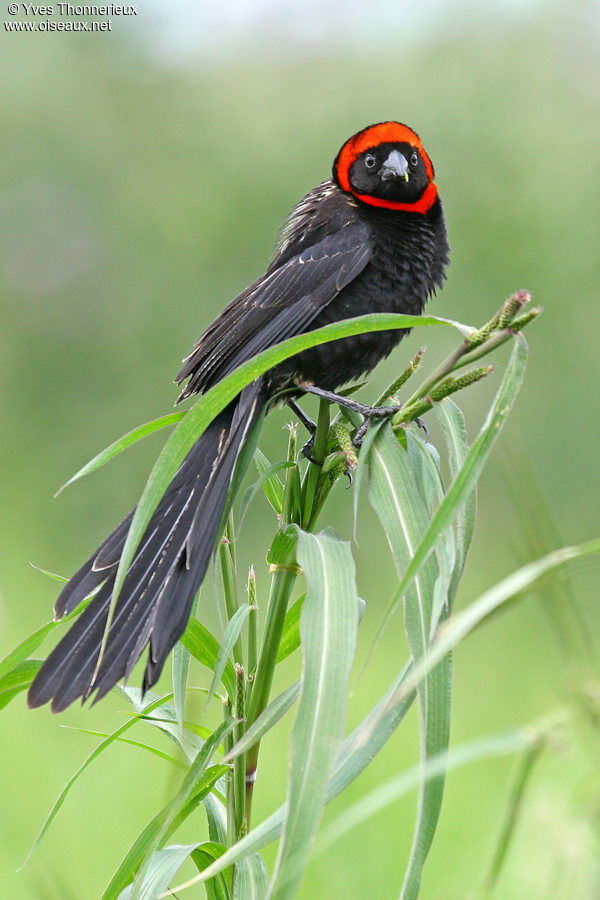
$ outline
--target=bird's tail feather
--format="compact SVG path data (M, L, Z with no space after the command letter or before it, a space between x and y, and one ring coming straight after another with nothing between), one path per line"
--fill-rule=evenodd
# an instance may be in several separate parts
M107 693L121 677L128 678L147 644L149 648L143 686L145 690L157 681L168 654L185 629L195 595L203 579L229 503L228 495L238 457L248 436L260 417L265 401L263 386L260 380L249 386L213 420L187 455L148 525L119 595L100 668L96 670L118 564L133 514L128 515L65 586L55 604L55 617L59 619L70 612L92 591L98 590L81 615L45 661L29 689L28 702L34 708L52 700L52 711L61 711L80 696L84 699L96 690L95 702Z

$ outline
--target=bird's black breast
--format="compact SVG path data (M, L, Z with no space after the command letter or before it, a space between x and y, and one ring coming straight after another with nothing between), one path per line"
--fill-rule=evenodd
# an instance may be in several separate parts
M427 215L365 206L330 184L319 186L320 196L305 198L304 210L284 228L282 249L288 258L297 250L296 237L304 244L313 239L315 228L320 238L330 230L337 234L341 247L347 229L362 223L364 240L370 244L370 259L364 269L327 304L310 324L310 330L338 321L375 312L382 312L420 315L427 300L443 282L448 261L448 247L443 212L439 198ZM308 381L325 389L334 390L372 370L397 345L408 330L369 333L342 339L308 350L285 362L270 373L273 388L294 381Z

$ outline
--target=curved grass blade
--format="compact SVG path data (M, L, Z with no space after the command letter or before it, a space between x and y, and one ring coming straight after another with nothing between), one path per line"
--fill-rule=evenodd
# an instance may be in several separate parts
M172 675L174 707L178 724L181 732L184 730L184 713L187 684L191 654L179 640L173 649L172 664Z
M172 845L156 852L153 857L143 882L137 895L140 900L154 900L159 892L165 890L179 869L196 848L198 844ZM119 900L130 900L133 888L130 884L119 894Z
M262 451L257 447L254 456L254 460L258 473L260 477L259 481L263 485L265 495L269 503L278 516L282 514L283 506L284 486L276 473L277 469L292 467L293 463L286 461L282 461L274 467Z
M44 837L73 785L95 758L112 744L125 732L135 724L138 719L134 718L126 722L114 731L96 747L79 768L70 778L52 807L24 862L20 868L21 869L26 865ZM170 699L171 693L148 704L144 709L145 714L152 712Z
M360 492L368 458L372 446L379 430L385 424L385 420L381 420L372 422L364 438L360 449L356 471L354 475L353 507L354 525L353 537L356 542L357 538L358 509Z
M430 444L425 444L417 435L406 432L408 454L417 484L422 495L429 515L444 498L444 489L441 476L439 455ZM449 612L448 592L456 563L456 543L453 523L440 536L435 550L438 568L438 575L435 583L430 618L430 640L432 639L439 623Z
M118 742L142 749L152 753L161 759L169 762L181 769L187 772L188 766L180 760L173 756L153 746L143 742L119 737ZM92 736L106 738L110 736L110 733L87 729L82 727L65 725L61 723L60 727L68 729Z
M401 673L376 707L342 745L327 791L327 803L348 785L368 764L403 718L413 699L419 682L473 629L516 596L521 596L551 571L590 555L600 554L600 538L586 543L560 549L518 570L486 592L466 609L453 615L443 626L425 658L416 665L408 667ZM177 886L174 890L179 891L205 880L276 839L280 832L286 808L282 806L256 827L247 835L227 850L221 859L199 876Z
M43 660L26 659L15 666L8 672L0 678L0 710L4 708L13 699L20 693L28 688L42 665Z
M452 399L446 398L434 405L434 410L443 429L447 444L451 476L456 479L469 451L465 420L461 409ZM448 604L451 612L471 542L475 524L477 501L476 484L467 496L456 517L456 560L448 591Z
M328 341L366 332L428 326L456 327L462 334L475 330L449 319L378 313L346 320L291 338L265 351L242 365L210 390L190 409L166 442L154 465L135 511L121 556L116 576L98 663L101 663L117 600L139 544L154 512L181 463L195 442L210 423L245 386L277 364L299 352Z
M387 538L399 577L405 572L428 528L429 518L424 499L415 479L408 455L388 424L379 431L369 456L369 499L379 518ZM451 662L447 657L418 685L421 740L421 759L424 764L431 758L444 753L448 747L450 724ZM405 628L415 663L427 654L432 626L432 614L435 589L439 574L436 556L431 553L423 562L405 596ZM422 869L430 848L440 814L444 783L442 771L437 776L421 783L413 845L402 896L412 900L418 896ZM427 486L423 486L423 493L427 496ZM429 478L432 473L426 469Z
M138 836L118 868L102 895L101 900L117 900L128 886L133 889L132 882L140 866L160 832L168 815L173 811L174 800L172 799L155 815ZM225 767L215 766L206 771L203 781L198 786L198 790L192 795L185 805L176 812L171 821L165 840L186 820L204 798L209 796L209 792L220 777L219 772Z
M169 837L173 830L174 824L188 804L203 792L207 793L221 776L227 771L223 765L208 767L213 755L223 740L231 732L235 721L229 716L217 727L210 737L206 740L191 766L179 790L168 805L168 809L158 831L151 841L135 877L131 896L133 900L138 900L138 895L155 851L159 849Z
M532 743L520 763L518 775L512 790L509 802L501 829L493 859L484 883L487 894L492 891L503 867L507 854L519 817L525 794L534 766L545 747L544 735L538 735L537 741Z
M258 741L282 718L295 702L299 695L301 684L296 682L275 698L258 717L241 738L224 757L224 762L229 763L252 747Z
M192 655L196 659L212 671L215 667L219 651L219 644L216 639L195 617L191 617L180 641ZM229 696L235 696L235 687L236 683L234 669L230 661L226 661L222 676L222 682Z
M187 413L187 409L179 412L169 414L137 427L110 444L79 470L66 482L61 486L54 496L58 497L66 487L103 466L124 450L148 435L163 428L168 427L181 421Z
M56 628L60 628L67 622L81 614L91 599L91 594L90 597L84 599L70 615L58 621L52 621L47 623L26 638L0 662L0 682L21 663L28 659L38 648L49 634Z
M342 740L346 716L346 703L341 701L347 697L350 672L354 656L358 624L358 596L356 591L355 570L349 544L344 542L331 530L327 529L316 536L298 530L297 560L304 572L308 584L307 597L302 610L301 625L303 660L302 686L297 714L291 735L290 770L286 815L272 882L268 895L269 900L287 900L294 897L303 875L322 813L329 775Z
M529 749L538 743L539 737L532 725L523 728L511 730L501 734L478 739L432 757L423 764L419 763L388 780L345 809L337 818L333 819L319 835L317 853L325 851L335 842L351 830L379 812L419 785L422 780L427 782L447 772L478 760L509 755Z
M263 487L265 495L269 503L278 515L281 515L282 504L283 500L283 492L281 495L281 504L279 504L278 485L283 489L283 486L276 473L281 470L293 467L295 463L287 461L283 461L268 466L260 475L257 481L250 485L247 489L240 504L239 519L239 529L241 529L248 509L257 492Z
M118 684L112 689L125 698L134 706L136 719L157 728L167 736L185 755L190 763L194 760L209 732L205 735L197 736L193 729L198 727L184 722L188 727L182 730L178 722L174 706L167 701L173 697L172 693L166 696L164 703L160 707L160 716L156 711L144 712L144 705L154 701L158 696L147 690L143 696L140 688L126 687Z
M231 653L243 626L251 611L256 610L257 606L250 606L246 604L239 607L229 621L225 630L222 642L219 648L214 667L214 671L210 687L208 692L205 709L209 703L216 689L218 684L221 680ZM231 697L236 696L233 693Z
M327 787L326 802L329 802L341 793L368 765L393 733L405 716L416 695L414 688L406 697L397 698L401 686L410 671L410 664L399 674L376 706L343 742ZM265 846L279 837L286 812L286 803L225 852L222 858L204 874L177 886L174 890L181 890L203 881Z
M524 337L519 333L514 336L513 350L497 395L479 435L469 451L460 470L449 489L444 500L434 515L424 536L409 564L379 626L371 648L370 655L407 589L436 544L439 534L443 532L454 519L471 494L485 463L518 393L524 377L528 349Z
M218 874L215 878L205 882L207 900L232 900L232 878L231 871L227 870ZM192 854L192 858L200 873L209 866L222 855L225 850L225 845L213 842L203 842ZM172 896L170 892L160 896Z
M520 568L485 592L475 601L458 613L454 613L441 627L426 656L418 662L404 680L388 698L388 703L390 707L410 694L443 657L474 629L487 619L495 615L500 608L519 597L525 596L538 582L552 572L590 555L600 554L600 538L578 545L564 547Z

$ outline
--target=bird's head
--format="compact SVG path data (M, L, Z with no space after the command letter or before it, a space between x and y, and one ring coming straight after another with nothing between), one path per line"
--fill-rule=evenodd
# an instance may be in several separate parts
M341 189L354 195L359 201L375 206L391 209L425 213L430 209L437 197L433 166L417 134L407 126L397 122L385 122L369 126L353 136L344 144L333 164L333 178Z

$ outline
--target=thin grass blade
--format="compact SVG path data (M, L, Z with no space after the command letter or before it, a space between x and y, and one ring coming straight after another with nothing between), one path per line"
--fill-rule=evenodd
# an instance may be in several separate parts
M235 644L239 637L241 630L251 611L257 608L246 604L239 607L229 621L225 630L215 663L213 675L206 702L207 707L218 685L221 680L231 653ZM232 698L236 695L232 693Z
M469 451L465 420L461 409L452 399L446 398L433 406L445 436L447 445L451 476L455 481L463 465ZM467 495L456 517L456 560L448 592L449 609L452 610L474 531L477 503L476 484Z
M221 776L222 766L215 766L206 772L201 784L197 785L198 789L178 811L174 811L174 798L169 801L153 818L145 827L136 839L115 873L102 895L101 900L118 900L123 890L128 886L133 889L132 882L141 865L157 838L168 816L173 813L165 840L185 821L209 792Z
M219 652L219 643L216 639L195 617L191 617L181 639L182 643L191 654L207 668L214 671ZM235 696L235 673L231 661L227 661L221 675L221 680L229 696Z
M140 891L154 852L162 847L173 831L174 823L188 804L203 791L208 792L218 778L225 774L226 766L213 766L209 771L209 766L213 755L225 737L233 730L234 720L230 717L224 720L204 743L196 758L192 764L179 790L169 805L169 809L157 833L149 845L146 855L139 868L134 880L131 898L135 900L139 900L138 892Z
M43 839L50 826L54 820L72 787L81 775L95 759L124 733L136 723L136 718L127 721L99 744L69 780L59 795L44 822L21 868L25 866ZM171 698L171 694L150 703L143 709L148 714Z
M19 663L10 671L0 678L0 710L7 706L17 695L28 688L41 667L43 660L30 659Z
M281 515L283 507L284 486L277 474L278 470L284 468L291 467L293 463L285 461L273 466L263 452L257 447L254 456L254 461L260 478L256 486L263 485L264 493L269 503L277 515Z
M119 737L117 741L124 744L148 751L165 761L169 762L179 768L187 772L188 766L179 759L153 746L143 742L125 738ZM76 726L72 726L61 724L61 727L92 736L106 738L111 735L108 733Z
M99 469L123 451L143 438L156 431L175 424L181 421L187 413L187 409L176 413L172 413L137 427L112 443L99 453L79 470L66 482L61 486L54 496L57 497L67 487L81 478Z
M513 405L522 383L524 376L528 349L525 340L521 334L515 334L513 350L497 395L479 435L469 451L461 468L449 489L444 500L433 517L423 538L409 564L391 602L385 612L372 645L375 646L410 584L427 558L434 548L439 536L454 519L470 496L501 429Z
M379 518L387 538L400 579L415 555L429 525L429 516L423 497L429 494L427 483L419 490L408 455L398 441L388 423L379 432L369 455L369 499ZM421 740L421 759L424 765L431 758L445 753L449 742L451 682L451 660L446 658L418 685ZM440 575L436 555L430 554L424 561L405 596L405 626L414 662L427 655L432 627L432 613L436 584ZM434 836L441 808L444 780L443 772L421 784L413 845L406 876L403 898L416 898L419 891L422 870ZM427 466L424 470L429 480L433 476Z
M531 725L500 734L478 739L430 758L424 764L420 763L389 779L344 810L337 818L333 819L319 835L317 853L323 852L351 830L378 813L418 786L422 780L427 782L449 771L479 760L510 755L531 748L534 743L538 741L538 736Z
M139 900L154 900L160 893L166 889L180 868L196 848L198 844L172 845L156 852L153 857L138 895ZM130 884L119 894L119 900L130 900L133 888Z
M307 863L323 809L330 772L343 738L350 671L354 656L358 623L358 596L356 591L355 570L349 544L344 542L331 530L327 529L316 536L298 530L297 559L305 574L308 586L307 597L302 610L301 631L303 658L302 684L298 710L291 737L289 785L286 816L272 883L268 895L269 900L286 900L295 896Z

